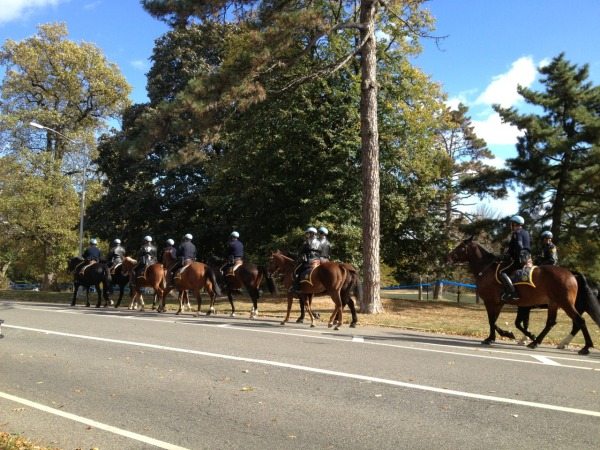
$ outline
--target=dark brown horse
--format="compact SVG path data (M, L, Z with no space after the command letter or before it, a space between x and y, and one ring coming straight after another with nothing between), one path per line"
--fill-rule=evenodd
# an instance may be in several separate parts
M250 318L254 318L258 316L258 301L260 297L260 288L263 280L265 280L270 293L276 293L276 288L272 278L266 268L247 262L243 262L240 266L235 268L233 272L229 269L223 275L223 282L226 290L227 296L231 306L231 317L235 317L235 308L233 300L233 293L243 288L245 288L252 301L253 306L250 314Z
M556 323L557 311L561 307L571 319L575 327L583 332L585 342L585 346L580 350L579 354L589 354L589 348L594 346L584 320L575 308L578 290L578 280L569 270L556 266L545 265L534 267L531 277L531 283L514 283L520 298L516 306L548 305L548 315L544 329L528 346L533 349L539 345L550 330ZM463 262L467 263L476 281L478 294L483 300L486 308L490 329L489 336L481 343L488 344L495 342L496 322L504 303L500 300L503 289L502 285L496 277L500 258L485 249L471 238L465 240L450 253L448 257L449 262L459 263ZM600 314L594 313L594 309L586 309L596 323L600 326Z
M175 287L179 292L178 298L179 302L179 309L176 314L180 314L183 308L184 295L187 295L187 291L191 290L198 302L198 307L197 316L200 316L201 306L201 297L200 290L204 287L210 298L210 308L207 316L214 310L214 303L216 296L220 296L221 294L213 269L204 263L198 262L192 262L179 270L174 279L175 286L168 285L162 294L158 312L165 312L165 296Z
M155 263L150 265L145 268L144 272L139 275L134 274L134 268L137 264L136 260L130 257L125 257L122 264L122 272L130 276L130 287L132 291L131 300L129 309L136 309L139 302L141 312L144 310L144 303L142 293L142 288L147 287L151 287L154 291L154 303L159 299L163 298L165 282L164 283L165 273L164 266L160 263Z
M311 327L314 327L314 317L311 307L312 296L316 294L324 294L329 295L334 303L334 310L329 319L328 326L338 330L343 323L343 313L344 299L351 309L353 320L350 326L356 326L356 314L353 301L348 295L354 289L357 278L351 277L351 266L334 262L325 262L315 267L310 276L310 282L301 282L299 296L311 320ZM289 320L294 294L289 290L293 283L293 279L296 262L278 250L271 254L269 262L269 273L274 274L281 274L284 287L288 290L288 301L286 317L280 324L285 325Z
M109 270L105 263L97 262L89 263L81 257L73 257L68 262L68 269L74 276L74 291L71 306L75 306L77 294L80 286L86 287L86 306L90 307L89 294L90 287L94 285L98 298L96 306L99 309L103 295L105 302L104 306L112 305L112 301L109 296L111 288L111 276Z

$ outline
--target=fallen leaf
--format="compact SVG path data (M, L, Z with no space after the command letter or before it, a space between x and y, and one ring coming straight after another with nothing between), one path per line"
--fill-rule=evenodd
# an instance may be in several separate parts
M251 386L246 386L242 387L241 391L252 391L255 389Z

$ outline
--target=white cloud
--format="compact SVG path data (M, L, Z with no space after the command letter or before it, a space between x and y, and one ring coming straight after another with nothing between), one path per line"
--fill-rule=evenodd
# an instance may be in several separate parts
M500 75L494 76L492 81L481 95L476 99L475 103L488 105L495 104L499 104L503 107L509 107L515 104L521 100L520 96L517 92L517 86L520 85L525 87L529 87L534 83L537 73L537 68L532 58L528 56L522 57L513 62L509 71Z
M57 6L62 0L0 0L0 24L5 23L23 18L37 9L41 9L48 6Z
M150 69L150 66L148 61L144 60L134 60L130 61L131 66L138 70L142 71L146 71Z
M492 112L483 120L472 120L472 124L478 137L479 137L485 140L488 146L495 145L513 145L517 143L517 137L523 134L517 127L502 122L500 117L496 112Z

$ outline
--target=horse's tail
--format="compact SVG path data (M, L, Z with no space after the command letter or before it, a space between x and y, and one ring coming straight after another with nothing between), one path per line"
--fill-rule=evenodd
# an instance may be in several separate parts
M264 266L260 266L259 270L260 270L263 276L263 277L266 281L268 289L271 294L277 294L277 288L272 276Z
M218 297L222 295L221 290L217 281L216 275L214 270L209 266L207 264L207 273L211 282L213 285L213 289L215 293Z
M105 264L104 267L104 277L103 281L104 287L104 292L105 298L112 290L112 280L110 268L108 268Z
M587 312L597 325L600 326L600 303L597 296L593 292L588 283L584 275L578 272L573 272L574 275L577 281L578 287L576 303L577 312Z

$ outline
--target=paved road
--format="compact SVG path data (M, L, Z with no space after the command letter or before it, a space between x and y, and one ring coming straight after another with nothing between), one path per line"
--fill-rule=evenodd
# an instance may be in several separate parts
M591 449L600 447L600 351L581 358L576 352L545 347L534 351L509 343L483 348L478 341L460 337L415 333L402 330L359 327L334 332L324 328L309 329L306 325L279 325L277 320L250 320L219 317L146 313L43 304L0 302L0 312L5 338L0 340L0 430L17 432L61 448L139 449L154 448L223 449L398 449L465 449L498 448Z

